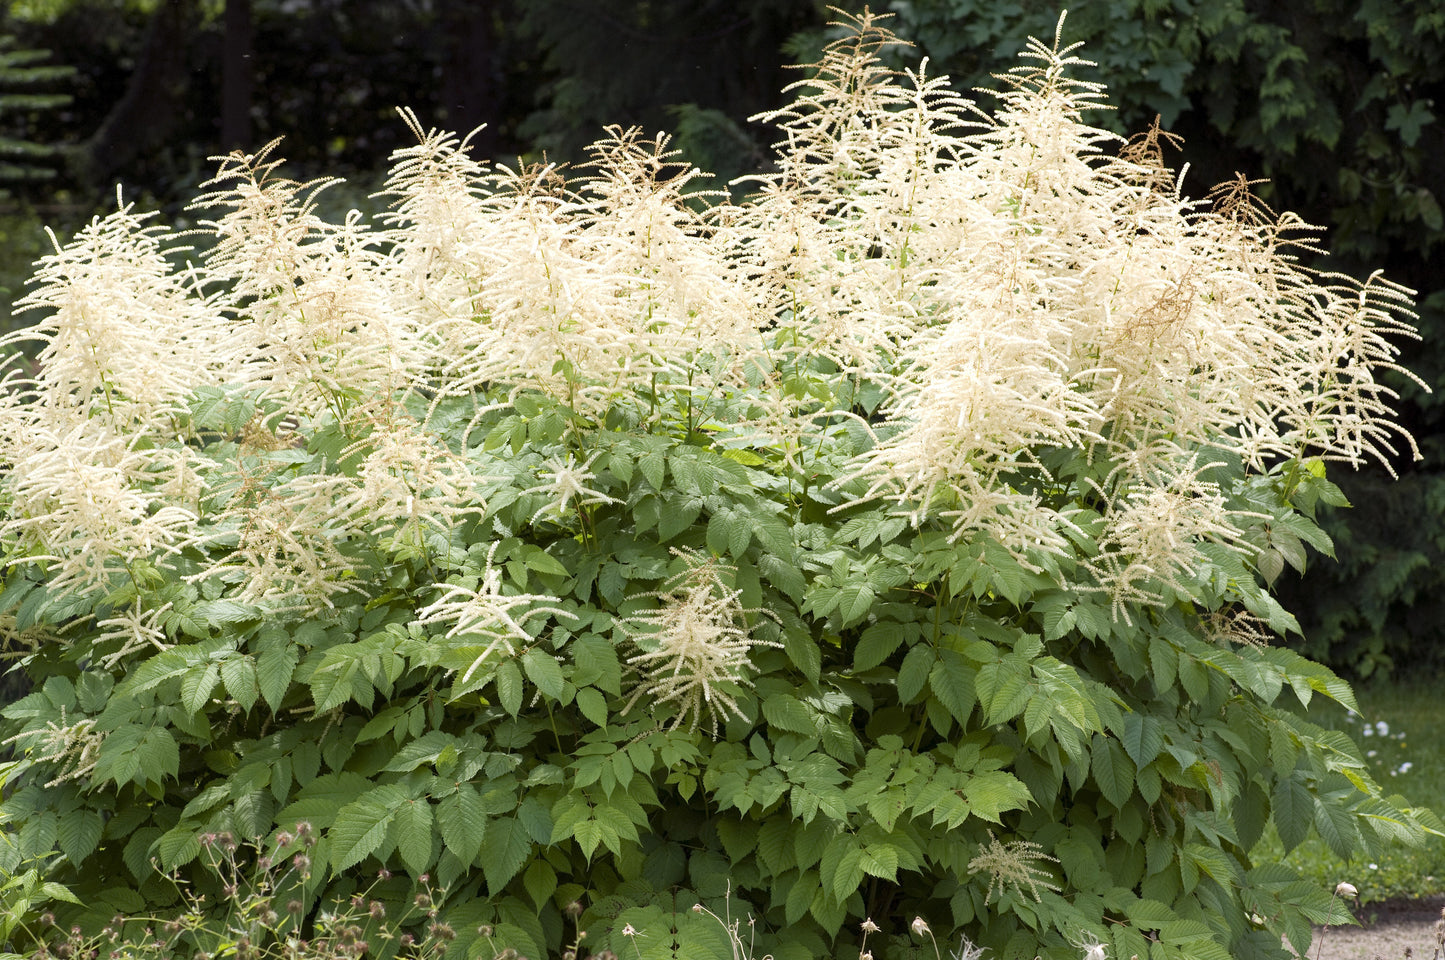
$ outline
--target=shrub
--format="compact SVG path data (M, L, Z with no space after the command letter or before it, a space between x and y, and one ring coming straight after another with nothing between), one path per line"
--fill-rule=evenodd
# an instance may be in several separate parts
M580 902L586 950L642 957L728 957L747 940L731 917L752 917L756 948L782 960L872 950L891 957L934 955L933 929L1012 956L1275 957L1343 908L1283 867L1249 855L1268 822L1290 847L1315 830L1340 854L1436 828L1433 816L1381 791L1351 741L1291 712L1318 694L1351 705L1351 689L1327 669L1267 640L1295 626L1267 584L1327 541L1311 518L1316 504L1340 501L1323 464L1379 458L1401 440L1375 373L1393 364L1388 334L1409 334L1406 292L1375 276L1365 283L1304 271L1289 256L1302 222L1264 210L1241 177L1205 207L1182 198L1160 160L1158 129L1121 145L1082 119L1101 91L1068 78L1073 52L1033 41L992 115L974 111L935 77L889 74L875 57L890 36L865 15L778 112L779 157L746 204L698 205L698 172L672 164L665 140L613 129L584 177L479 165L455 138L412 124L420 143L395 155L389 218L326 223L313 210L318 184L286 181L267 151L222 162L199 264L172 270L175 237L124 205L42 261L30 305L45 309L38 374L12 377L4 402L5 625L37 692L4 710L6 830L0 860L21 903L4 924L17 950L44 938L34 910L85 931L122 916L227 900L226 875L206 868L204 836L255 838L257 875L298 853L298 819L317 831L305 872L288 873L302 934L360 889L398 918L417 882L434 884L459 957L562 950L565 906Z

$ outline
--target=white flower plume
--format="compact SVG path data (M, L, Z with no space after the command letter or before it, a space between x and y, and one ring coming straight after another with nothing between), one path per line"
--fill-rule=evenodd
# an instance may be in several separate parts
M715 736L719 719L743 715L736 699L741 687L749 686L750 649L755 646L782 646L778 643L754 638L746 616L767 611L745 610L740 603L741 591L729 588L723 578L728 567L715 559L681 547L671 551L688 565L685 570L673 577L662 590L650 595L661 601L656 609L641 612L621 621L629 640L641 651L626 660L639 673L638 685L623 712L645 697L657 708L673 711L672 729L685 724L695 730L705 715Z

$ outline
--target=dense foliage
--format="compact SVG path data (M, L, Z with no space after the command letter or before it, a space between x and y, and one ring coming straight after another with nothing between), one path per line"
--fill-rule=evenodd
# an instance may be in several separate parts
M1314 830L1342 855L1381 841L1417 840L1438 821L1381 790L1349 738L1301 720L1292 704L1353 697L1332 671L1268 640L1296 627L1267 585L1327 542L1312 515L1340 498L1324 469L1409 452L1377 374L1392 368L1409 298L1392 283L1307 272L1291 258L1303 224L1263 209L1241 177L1204 208L1180 197L1155 130L1126 143L1084 122L1100 91L1075 79L1072 52L1032 42L993 116L973 112L940 78L891 75L876 57L889 37L865 16L778 113L778 163L745 204L697 205L697 174L631 130L596 143L590 176L568 183L550 167L483 168L454 139L411 123L421 143L396 154L383 223L318 218L312 185L280 178L268 153L227 158L205 201L214 245L182 272L166 257L180 238L122 206L43 261L30 303L44 310L38 373L11 376L3 405L4 626L38 689L3 711L0 735L15 750L0 807L11 949L34 949L42 908L81 929L235 897L214 848L260 873L287 862L280 937L320 935L333 899L374 898L367 943L383 944L427 883L459 956L560 951L573 902L589 949L654 957L734 956L725 917L754 919L757 954L797 958L845 954L867 929L878 956L935 955L926 936L965 937L1004 956L1276 957L1308 943L1310 922L1343 918L1330 894L1249 853L1270 823L1290 847ZM162 934L211 953L225 946L180 923Z

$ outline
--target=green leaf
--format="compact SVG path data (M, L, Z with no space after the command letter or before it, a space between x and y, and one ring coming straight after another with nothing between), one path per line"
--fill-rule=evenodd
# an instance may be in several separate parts
M1281 779L1276 785L1271 798L1272 816L1286 852L1290 851L1306 838L1314 816L1314 798L1303 784L1293 776Z
M802 702L787 694L777 694L763 698L763 713L769 724L779 729L809 735L817 732L812 713Z
M784 649L789 659L803 674L811 682L817 682L821 674L822 659L819 645L807 630L786 630L783 636Z
M471 783L458 784L457 791L442 799L438 805L436 817L442 839L448 849L465 864L471 864L476 860L485 838L488 819L486 806L477 790Z
M932 647L925 643L920 643L911 648L900 666L897 684L899 702L905 705L914 702L923 689L936 662L936 656Z
M153 726L146 730L137 745L138 775L145 780L160 782L167 778L174 779L179 776L179 746L168 728Z
M256 657L256 678L261 695L274 712L279 711L289 687L298 659L298 649L294 644L284 642L269 646Z
M523 667L527 676L545 696L554 701L560 700L563 694L564 680L560 665L555 658L538 647L532 647L525 652L522 658Z
M637 460L637 467L655 491L662 491L665 477L665 461L661 447L654 447Z
M1024 808L1033 798L1024 784L1011 774L1003 771L991 771L971 775L963 786L963 793L973 815L994 822L999 822L1000 815L1007 810Z
M1136 767L1142 767L1152 762L1158 755L1163 745L1163 735L1159 723L1155 718L1136 712L1130 712L1124 715L1123 728L1120 740L1125 750Z
M537 909L542 910L557 888L558 880L555 870L543 860L533 860L526 870L523 879L523 884Z
M1351 811L1337 800L1317 796L1314 800L1314 813L1313 822L1320 836L1335 854L1346 861L1357 852L1361 844L1360 834Z
M393 783L375 787L361 797L342 807L328 833L331 844L332 862L336 871L344 871L359 863L378 849L387 836L390 824L407 798L401 787Z
M966 663L961 655L952 650L946 649L940 652L938 660L929 673L929 685L934 695L960 724L966 726L975 702L974 676L976 671Z
M904 632L901 625L893 622L882 621L871 625L864 630L854 652L854 671L864 672L883 663L898 647L904 639Z
M1136 769L1135 765L1119 742L1102 734L1095 734L1092 743L1092 770L1094 778L1105 798L1117 808L1122 808L1133 792Z
M163 870L169 872L194 860L202 852L196 825L184 822L162 835L158 842L158 852Z
M839 593L834 610L840 628L845 628L862 620L872 608L877 599L873 588L867 583L852 583L842 588Z
M73 864L78 865L88 857L97 847L101 838L104 824L102 816L97 810L81 807L61 815L57 824L57 843L61 851Z
M429 869L434 860L435 852L433 829L433 812L427 799L424 796L399 803L391 822L398 853L414 877Z
M608 720L608 710L605 696L599 691L592 687L583 687L577 691L576 698L578 709L586 719L599 727L605 728Z
M487 855L483 860L483 869L488 889L492 896L499 896L511 879L516 876L531 853L532 841L523 825L515 818L499 818L488 824Z
M521 673L514 659L501 661L496 671L495 682L499 701L505 710L513 716L518 715L521 707L523 684Z
M863 852L858 836L848 832L843 832L834 836L824 851L820 864L820 874L834 902L843 903L862 885L865 874L862 864Z
M257 667L250 657L238 655L224 660L220 665L220 672L227 692L248 714L254 705L260 693L257 681Z
M189 669L182 679L181 690L181 702L189 714L199 713L209 701L212 692L220 681L219 663L211 662L198 665Z

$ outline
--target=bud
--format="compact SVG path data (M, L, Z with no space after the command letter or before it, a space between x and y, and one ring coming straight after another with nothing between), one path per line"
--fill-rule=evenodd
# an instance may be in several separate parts
M1347 898L1355 898L1358 894L1357 888L1350 883L1341 881L1335 889L1335 895Z

